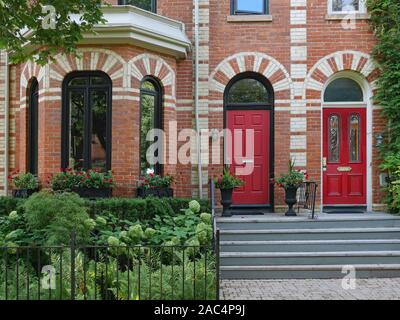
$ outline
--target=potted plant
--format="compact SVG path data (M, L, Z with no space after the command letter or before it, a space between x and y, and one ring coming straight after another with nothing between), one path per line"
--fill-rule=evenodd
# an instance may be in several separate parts
M71 191L77 193L80 197L92 199L101 198L108 198L112 196L112 189L115 185L113 175L111 171L105 172L101 172L97 170L84 170L62 169L59 173L51 177L50 186L55 191Z
M171 186L173 182L173 177L169 176L164 176L164 177L155 174L153 169L148 169L145 176L140 178L138 182L137 195L140 198L144 198L152 196L162 198L172 198L174 195L173 188L172 190Z
M31 173L23 173L13 172L9 177L9 179L12 184L14 188L13 192L13 196L16 198L28 198L34 193L39 191L39 182L37 177Z
M288 210L285 215L288 216L297 216L295 210L294 212L293 207L297 202L297 191L299 187L303 184L306 179L306 175L304 172L293 169L295 165L294 161L290 160L289 163L289 170L287 174L280 175L282 176L276 180L276 184L280 187L284 188L285 192L285 202L288 206Z
M224 171L223 176L215 180L215 184L216 188L220 189L221 193L221 203L223 206L223 216L228 217L232 215L229 213L229 209L232 204L232 197L234 189L244 185L244 181L230 173L229 169L225 168Z

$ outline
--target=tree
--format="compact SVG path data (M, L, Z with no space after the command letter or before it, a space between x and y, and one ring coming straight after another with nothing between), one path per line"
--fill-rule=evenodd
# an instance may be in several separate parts
M32 59L40 64L45 64L57 53L62 52L69 54L76 52L76 45L83 38L83 33L91 31L96 24L104 23L103 15L101 10L102 0L0 0L0 50L7 50L12 53L11 58L11 63L20 63ZM34 50L26 50L27 43Z

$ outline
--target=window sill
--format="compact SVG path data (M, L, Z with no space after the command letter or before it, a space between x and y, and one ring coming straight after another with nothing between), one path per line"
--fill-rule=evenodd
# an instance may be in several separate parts
M233 23L240 22L272 22L272 15L230 15L228 16L227 17L227 22Z
M325 20L338 20L349 19L350 17L355 19L358 20L366 20L370 19L370 14L366 13L336 13L334 14L328 14L325 16Z

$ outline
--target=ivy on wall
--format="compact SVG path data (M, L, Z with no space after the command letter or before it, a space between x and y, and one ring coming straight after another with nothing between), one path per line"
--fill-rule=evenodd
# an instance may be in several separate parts
M383 107L382 111L387 121L387 130L385 133L385 142L380 149L382 160L381 169L389 172L392 183L389 188L388 199L389 209L396 212L400 212L400 193L395 192L396 181L400 181L400 0L367 0L368 10L371 15L370 21L377 40L377 43L373 51L373 55L378 65L380 72L375 99L377 104Z

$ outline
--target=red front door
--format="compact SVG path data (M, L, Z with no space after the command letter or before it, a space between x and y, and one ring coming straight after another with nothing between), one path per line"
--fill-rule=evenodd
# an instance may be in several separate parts
M366 205L366 110L363 108L326 108L323 113L324 129L323 127L324 135L323 151L324 163L323 184L324 188L323 193L325 205Z
M236 205L270 205L270 187L269 183L270 169L270 123L271 111L265 110L236 110L227 112L227 127L233 135L231 146L227 145L227 154L231 156L228 163L231 163L231 172L236 174L245 181L245 185L235 190L233 197L233 203ZM239 170L248 171L245 175L238 174ZM252 131L254 134L254 139L252 139ZM241 131L241 136L236 134ZM235 139L235 134L240 139ZM247 152L252 149L254 152Z

